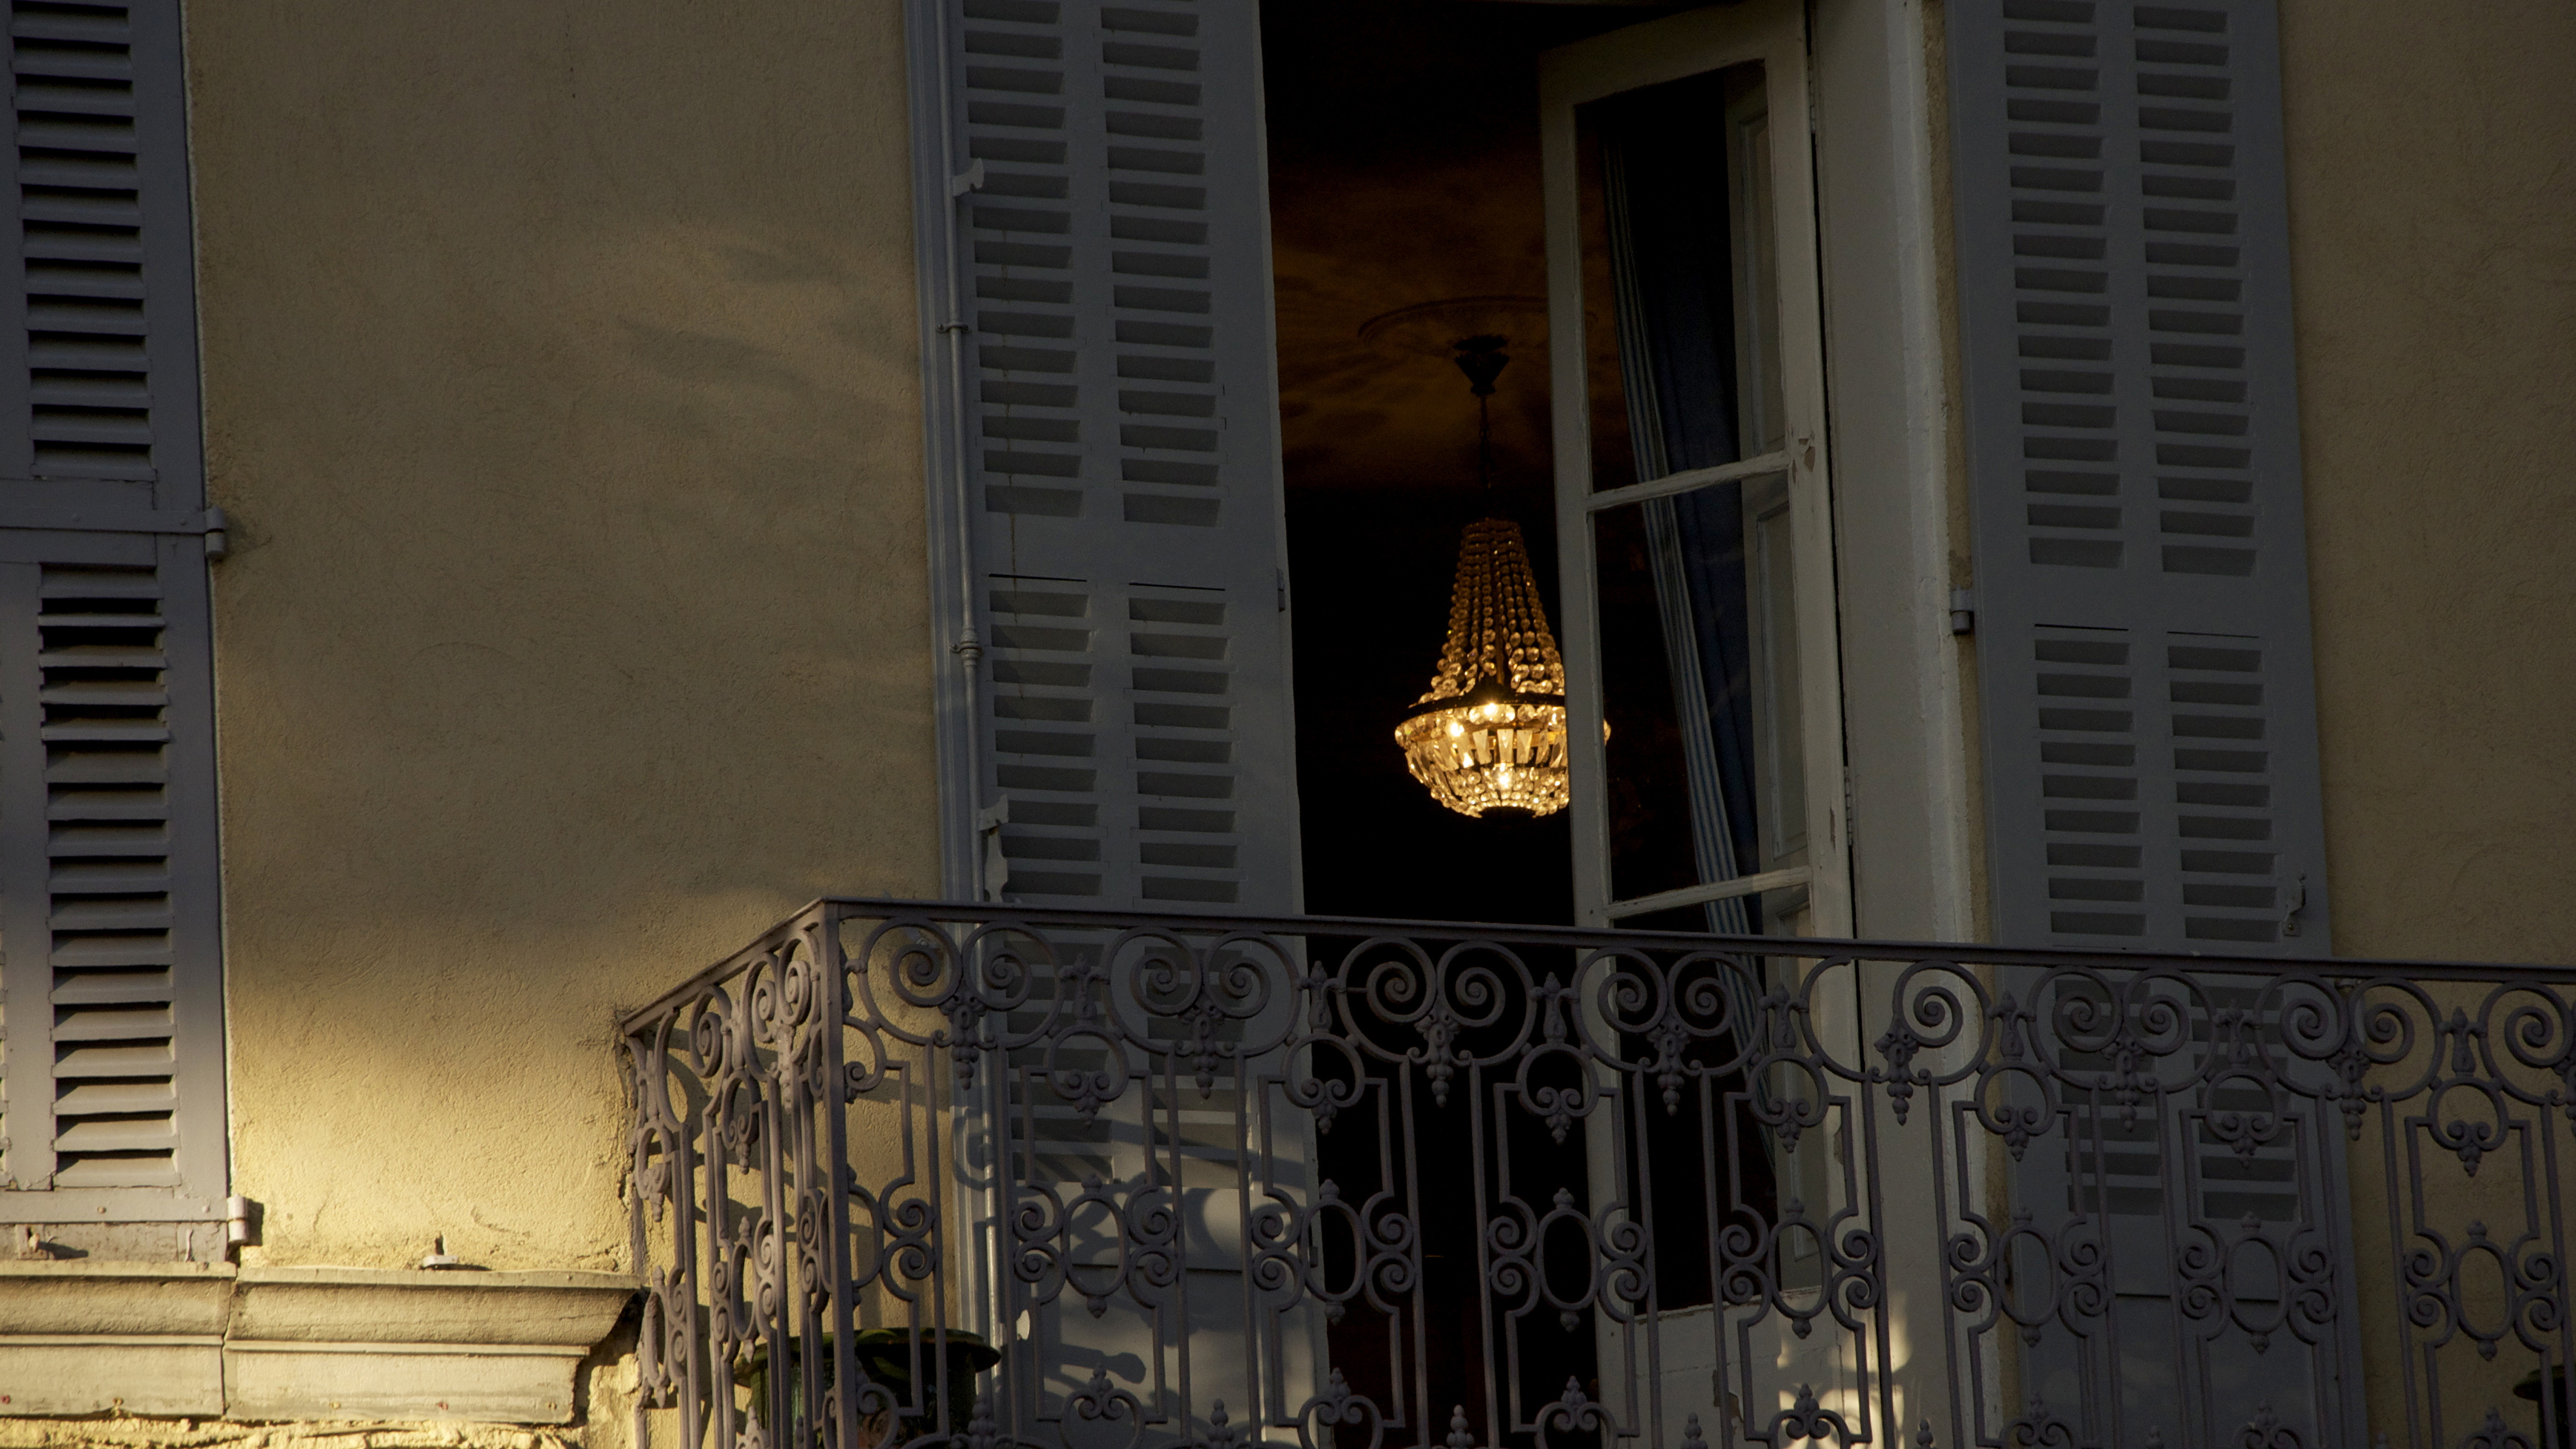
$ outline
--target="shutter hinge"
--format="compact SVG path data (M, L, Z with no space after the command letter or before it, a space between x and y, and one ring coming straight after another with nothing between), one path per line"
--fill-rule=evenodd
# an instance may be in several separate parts
M225 1245L227 1252L258 1243L256 1220L259 1212L258 1205L245 1196L231 1196L226 1201Z
M1284 569L1278 569L1276 573L1277 611L1284 613L1288 608L1288 589L1286 575Z
M159 510L136 512L92 508L24 507L0 506L0 528L95 533L113 533L203 537L209 557L221 559L228 550L228 520L224 510L216 506L202 511Z
M974 629L970 626L961 632L958 642L952 645L951 652L959 657L965 666L971 670L979 663L983 647Z
M1951 591L1949 604L1950 632L1954 635L1972 635L1975 628L1975 597L1972 589L1960 588Z
M963 172L953 175L950 182L952 198L960 198L970 193L980 191L986 184L986 170L983 160L977 159Z
M2285 910L2279 933L2286 938L2299 936L2301 929L2299 917L2305 906L2305 873L2299 873L2286 893Z
M1004 852L1001 829L1009 820L1009 800L1005 798L977 812L975 825L982 842L984 899L999 902L1010 877L1009 859Z

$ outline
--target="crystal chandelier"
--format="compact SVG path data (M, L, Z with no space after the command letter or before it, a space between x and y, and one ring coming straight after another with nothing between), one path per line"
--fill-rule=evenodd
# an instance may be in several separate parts
M1562 661L1548 625L1519 526L1507 520L1489 517L1468 525L1462 539L1446 640L1432 684L1394 734L1411 772L1443 806L1472 817L1503 808L1542 817L1567 805L1567 728Z
M1568 753L1563 671L1519 525L1491 515L1468 525L1462 537L1446 638L1431 686L1394 733L1412 775L1445 807L1475 818L1497 809L1543 816L1564 808L1568 799ZM1478 477L1489 502L1495 477L1489 399L1509 358L1496 324L1525 309L1528 299L1492 297L1428 304L1375 319L1362 335L1389 348L1450 357L1469 380L1479 408Z

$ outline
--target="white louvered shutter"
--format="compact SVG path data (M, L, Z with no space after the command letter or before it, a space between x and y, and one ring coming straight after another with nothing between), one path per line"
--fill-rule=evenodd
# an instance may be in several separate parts
M1005 898L1058 904L1287 912L1298 904L1285 581L1255 7L1216 0L948 0L954 188L961 192L954 259L963 333L963 507L971 537L971 604L988 652L973 809L1008 805L999 840Z
M915 60L934 95L915 111L924 208L956 207L924 230L934 347L956 347L932 366L934 507L962 536L951 622L980 639L983 670L946 750L951 879L1022 904L1196 912L1287 914L1299 908L1288 626L1256 6L1247 0L914 0L915 43L935 36L940 53ZM1237 1424L1292 1425L1318 1374L1320 1320L1251 1284L1237 1144L1261 1155L1251 1180L1294 1201L1310 1191L1305 1118L1279 1095L1277 1053L1246 1053L1244 1077L1170 1095L1156 1062L1075 1039L1057 1043L1056 1065L1135 1072L1096 1116L1049 1085L1045 1044L1012 1052L983 1130L1015 1198L978 1209L1024 1232L1029 1203L1080 1201L1087 1185L1126 1205L1169 1200L1185 1227L1175 1299L1150 1312L1124 1292L1090 1312L1077 1292L1049 1298L1007 1277L983 1295L1001 1333L1038 1344L1004 1420L1068 1416L1095 1365L1143 1401L1153 1437L1205 1422L1220 1399ZM1037 1031L1066 979L1040 968L1038 989L1006 1029ZM1061 1244L1095 1278L1118 1259L1115 1241ZM1055 932L1068 961L1096 961L1107 933ZM1260 1024L1218 1028L1229 1042L1277 1029L1277 1001ZM1176 1023L1130 1021L1155 1038Z
M1995 937L2013 945L2317 955L2330 953L2305 562L2283 170L2280 79L2272 0L1967 0L1948 9L1961 320L1976 549L1976 600ZM2237 1011L2252 1031L2276 1028L2281 1005L2213 973L2194 995L2154 990L2189 1026L2186 1047L2139 1067L2167 1090L2126 1100L2105 1086L2128 1068L2110 1053L2064 1049L2051 1129L2016 1163L2011 1196L2070 1265L2092 1265L2106 1294L2033 1338L2021 1367L2028 1394L2085 1438L2155 1430L2168 1443L2231 1442L2265 1411L2308 1444L2357 1439L2359 1378L2350 1261L2339 1261L2342 1124L2292 1112L2262 1151L2239 1155L2212 1126L2262 1094L2195 1076L2192 1044L2215 1044ZM2188 1291L2207 1262L2252 1236L2301 1265L2302 1282L2235 1285L2249 1320L2297 1288L2344 1304L2334 1328L2309 1334L2246 1332ZM2079 980L2008 970L2004 984L2048 1021L2100 994Z
M12 1222L100 1222L220 1218L226 1172L211 676L180 17L176 0L13 0L10 27L22 286L0 289L0 692L0 1134L6 1137L0 1210Z
M2283 182L2279 77L2270 0L2143 6L2092 0L1976 0L1950 10L1961 308L1976 535L1977 639L1984 714L1996 933L2006 943L2325 954L2330 951L2308 613Z

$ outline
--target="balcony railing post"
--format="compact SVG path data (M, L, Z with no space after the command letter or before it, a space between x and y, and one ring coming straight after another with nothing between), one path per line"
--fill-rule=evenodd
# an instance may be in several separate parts
M808 1101L799 1116L811 1133L819 1116L820 1150L799 1160L803 1259L821 1278L805 1283L805 1303L821 1310L808 1318L808 1344L818 1328L829 1347L827 1387L809 1388L823 1447L856 1449L863 1388L856 1355L855 1276L851 1260L852 1226L844 1165L849 1161L848 1118L853 1101L847 1068L848 982L841 928L848 912L828 901L810 909L806 951L818 974L810 1066L801 1081ZM807 1354L819 1367L826 1361L822 1353Z

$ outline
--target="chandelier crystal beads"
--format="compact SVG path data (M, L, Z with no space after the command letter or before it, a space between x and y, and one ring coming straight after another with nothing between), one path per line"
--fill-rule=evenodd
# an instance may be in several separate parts
M1488 517L1467 526L1462 537L1447 636L1432 684L1394 734L1412 774L1447 808L1474 817L1499 808L1544 817L1567 805L1567 731L1562 660L1550 630L1520 528L1508 520Z

